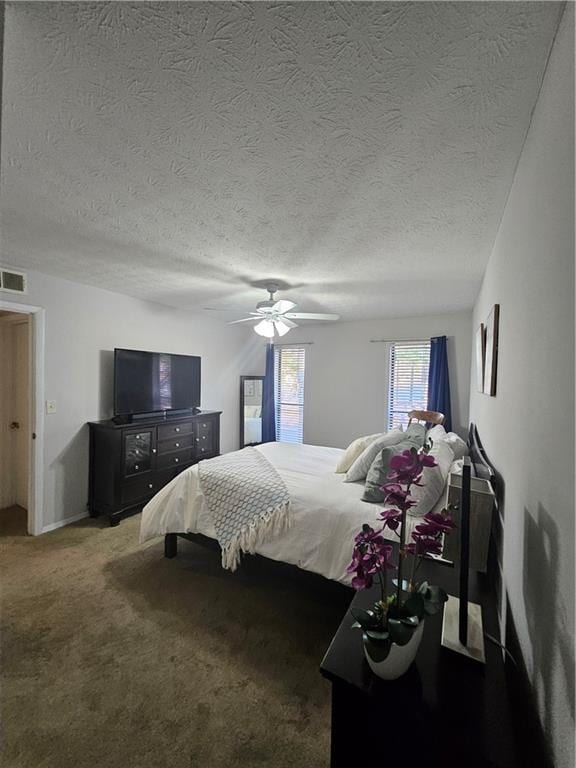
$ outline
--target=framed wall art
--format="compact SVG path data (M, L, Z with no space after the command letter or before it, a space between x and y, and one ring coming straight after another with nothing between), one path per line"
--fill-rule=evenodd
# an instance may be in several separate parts
M499 305L495 303L485 323L484 373L483 382L483 393L491 396L496 396L498 349L499 321Z
M477 392L484 393L484 377L485 355L485 327L482 322L476 332L476 366Z

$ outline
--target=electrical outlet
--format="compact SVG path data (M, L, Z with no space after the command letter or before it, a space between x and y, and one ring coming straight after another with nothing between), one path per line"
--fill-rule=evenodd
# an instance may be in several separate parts
M52 414L56 413L56 401L52 400L47 400L46 403L46 414Z

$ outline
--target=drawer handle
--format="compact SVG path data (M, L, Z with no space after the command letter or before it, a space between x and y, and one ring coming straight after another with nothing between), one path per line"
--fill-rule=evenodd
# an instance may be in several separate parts
M155 448L153 448L152 451L153 454L157 454L155 453L157 452Z
M136 439L140 439L141 435L140 437L140 434L137 434L136 437Z
M207 426L207 424L205 423L201 425L203 426L201 427L206 428Z
M138 470L139 469L139 465L135 465L135 470Z
M179 442L175 442L175 444L174 444L176 448L180 447L180 443Z
M135 452L136 455L140 455L140 450L138 449L136 449Z
M153 484L151 483L147 485L149 486L148 487L151 489L153 488Z
M179 462L179 458L177 457L174 458L175 463L178 463Z
M200 438L196 438L196 442L199 443L200 442Z
M175 427L175 432L179 433L180 432L180 428L179 427Z

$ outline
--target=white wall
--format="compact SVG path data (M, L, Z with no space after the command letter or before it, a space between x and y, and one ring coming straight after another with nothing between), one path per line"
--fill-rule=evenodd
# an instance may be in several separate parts
M474 309L473 328L485 319L494 303L500 303L500 341L497 397L491 398L475 392L475 365L471 377L471 420L475 422L488 454L505 481L503 569L511 612L537 698L541 718L554 752L554 763L557 768L573 768L574 760L574 132L574 5L567 5L485 277Z
M370 339L425 339L437 335L447 335L451 384L453 428L466 435L468 421L471 317L469 312L443 315L312 325L292 330L285 340L291 343L312 342L306 349L304 439L306 443L345 447L357 436L385 429L388 385L388 357L386 344L370 343Z
M251 372L251 349L260 352L261 346L242 330L205 317L29 271L29 292L25 297L0 292L1 300L41 306L46 309L46 345L45 398L57 402L57 413L45 416L44 460L45 464L44 527L85 513L88 481L88 421L111 417L112 413L113 381L113 348L122 347L198 355L202 356L202 408L221 410L221 448L223 452L238 448L239 420L239 375Z

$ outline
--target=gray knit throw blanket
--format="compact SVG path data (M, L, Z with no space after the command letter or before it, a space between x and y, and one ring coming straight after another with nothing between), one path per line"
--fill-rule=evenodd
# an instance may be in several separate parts
M241 553L254 553L257 546L268 537L283 532L292 524L289 493L284 482L270 462L256 448L249 447L198 463L198 472L201 489L213 519L217 539L222 551L222 566L234 572L240 561Z

